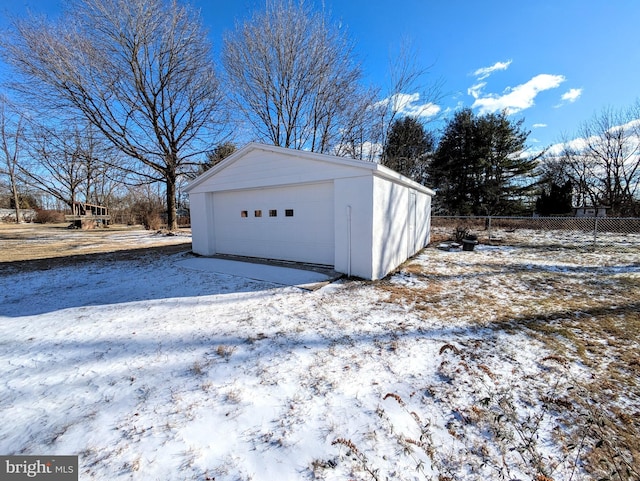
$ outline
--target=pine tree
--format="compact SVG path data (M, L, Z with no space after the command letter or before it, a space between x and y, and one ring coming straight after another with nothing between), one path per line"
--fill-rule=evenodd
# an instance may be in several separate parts
M457 113L447 125L429 170L429 180L438 193L437 202L445 213L456 215L503 215L517 213L523 209L523 198L530 190L532 183L530 179L538 159L529 159L522 155L526 148L527 131L522 128L523 120L511 123L505 112L477 116L469 109L463 109Z
M427 166L434 149L435 140L432 133L427 131L417 119L412 117L404 117L394 121L391 127L387 142L383 151L382 164L413 180L424 184L427 179Z
M555 183L551 183L548 190L543 190L540 196L536 201L536 212L541 215L559 215L571 213L573 209L572 202L572 195L573 189L570 181L566 181L562 186L558 185Z

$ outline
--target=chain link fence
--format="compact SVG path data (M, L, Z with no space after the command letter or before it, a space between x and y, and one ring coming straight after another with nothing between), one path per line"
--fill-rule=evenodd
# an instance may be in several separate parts
M515 217L479 216L475 217L447 216L432 216L432 243L458 239L466 233L476 235L480 244L585 249L608 249L627 252L640 252L640 218L574 217Z

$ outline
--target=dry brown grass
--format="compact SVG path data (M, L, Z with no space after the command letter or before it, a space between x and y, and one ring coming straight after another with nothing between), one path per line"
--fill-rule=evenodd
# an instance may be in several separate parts
M640 355L638 351L640 344L640 305L637 291L630 293L629 304L614 307L610 306L573 313L562 319L553 330L548 329L544 319L531 322L526 325L540 339L548 341L548 346L556 352L573 359L578 359L591 371L590 379L575 383L576 389L570 399L575 406L567 415L572 422L570 441L575 442L585 437L593 441L585 451L585 460L589 472L597 479L640 479L640 378Z
M175 236L169 237L136 227L117 225L95 230L76 230L67 228L68 224L0 224L0 272L20 270L47 269L60 265L67 265L77 262L91 261L100 256L106 256L130 258L154 251L175 252L190 249L190 236ZM140 235L145 236L145 243L140 242Z
M619 257L615 252L584 255L568 252L560 254L532 250L511 260L509 256L495 257L478 253L442 254L434 248L423 254L430 257L430 262L410 262L402 267L401 273L414 282L401 283L394 279L381 281L377 287L386 294L383 302L410 307L424 319L442 319L444 315L453 324L528 335L535 342L542 343L551 354L540 362L547 365L554 360L563 386L567 388L566 396L551 398L541 391L538 398L546 410L555 411L558 422L566 426L562 442L576 452L592 479L640 480L640 306L640 275L637 270L640 255ZM576 379L568 368L572 364L588 370L588 376Z

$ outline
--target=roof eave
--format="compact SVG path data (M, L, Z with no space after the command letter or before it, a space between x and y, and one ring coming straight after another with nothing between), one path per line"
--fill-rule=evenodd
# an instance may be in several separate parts
M302 157L322 162L329 162L371 171L381 177L396 182L403 184L432 196L436 195L434 191L378 163L306 151L286 148L253 142L247 144L216 165L199 176L189 183L185 190L187 194L196 187L201 184L245 155L254 150L259 150L282 154L282 155Z

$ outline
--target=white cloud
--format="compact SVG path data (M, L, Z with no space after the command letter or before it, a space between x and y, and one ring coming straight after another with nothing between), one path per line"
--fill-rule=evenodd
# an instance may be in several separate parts
M632 130L640 128L640 119L635 119L622 125L619 127L627 131Z
M563 152L565 148L576 151L582 151L586 148L587 144L587 139L583 138L576 138L571 140L566 143L557 143L550 146L547 150L548 154L552 156L559 156Z
M486 86L486 82L481 82L471 86L468 90L468 95L472 96L474 99L478 99L481 93L482 89Z
M577 88L573 88L568 91L562 95L561 99L564 101L567 101L571 103L575 102L581 95L583 90L582 88L578 89Z
M508 114L512 114L533 106L535 98L540 92L558 87L563 82L567 79L561 75L540 74L525 83L506 90L503 95L490 94L484 97L477 97L471 108L479 108L480 114L483 114L506 110Z
M506 62L497 62L493 65L489 67L485 67L477 69L473 74L473 76L477 76L478 80L482 80L490 76L493 72L501 70L505 70L509 67L513 60L509 60Z
M535 123L537 124L533 124L532 128L543 128L547 127L547 124L541 123Z
M396 111L402 115L405 115L415 117L432 117L436 115L441 111L441 107L430 102L422 104L418 103L420 99L420 93L408 94L400 93L394 95L379 102L379 105L387 105L391 103Z
M566 142L562 142L551 145L548 149L548 154L557 156L561 154L565 148L579 152L584 151L588 148L589 144L599 144L603 141L600 135L594 135L590 137L577 137ZM637 145L640 141L640 119L636 119L624 124L613 126L606 130L607 134L615 133L622 131L626 139L629 139L629 144L633 145ZM637 158L636 154L629 156L632 160Z

